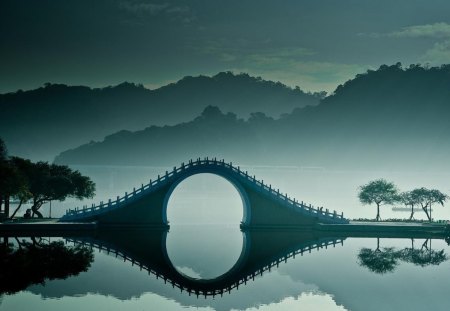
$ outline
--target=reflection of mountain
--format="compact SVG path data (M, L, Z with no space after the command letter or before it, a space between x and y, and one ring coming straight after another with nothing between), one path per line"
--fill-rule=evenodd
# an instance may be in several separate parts
M209 155L232 160L240 163L315 166L325 166L335 168L352 168L440 170L449 166L450 146L448 139L450 132L450 123L441 118L450 114L450 92L448 86L450 82L450 66L426 69L415 66L405 70L395 64L394 66L381 66L379 70L360 75L337 88L334 94L323 99L318 106L300 108L275 120L263 114L254 114L247 120L239 119L236 115L221 113L219 109L210 107L192 121L173 126L159 127L153 126L137 132L121 131L106 137L103 142L86 144L75 149L64 152L56 159L59 163L77 164L111 164L170 165L203 155Z
M0 95L0 131L2 138L6 141L11 153L36 159L52 158L60 151L94 139L99 139L110 133L125 129L130 130L142 129L150 125L161 125L178 123L192 118L208 105L216 105L225 111L232 111L243 117L248 116L250 112L261 111L275 117L299 107L319 104L319 95L306 94L299 89L292 89L282 84L251 77L245 74L236 75L224 72L211 77L186 77L177 82L154 90L150 90L135 84L125 83L112 87L93 89L87 87L50 84L35 90Z
M32 242L23 240L18 240L16 245L5 242L0 249L0 294L6 293L9 294L23 290L32 284L45 284L46 280L65 279L70 276L78 275L80 272L85 271L89 268L93 258L92 250L86 248L81 246L68 247L61 241L46 243L41 243L33 238ZM8 242L8 237L4 239Z

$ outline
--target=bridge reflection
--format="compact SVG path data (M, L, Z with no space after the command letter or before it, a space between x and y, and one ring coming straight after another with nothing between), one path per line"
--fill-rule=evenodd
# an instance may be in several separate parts
M70 243L92 247L114 256L133 265L137 265L141 269L184 292L198 296L211 296L222 295L242 286L292 258L310 253L316 250L321 250L338 245L343 245L344 238L326 237L319 232L259 231L243 231L243 247L238 260L230 270L213 279L196 279L188 276L177 270L170 260L166 248L167 231L134 230L118 232L114 230L106 231L99 231L93 236L73 238L72 237L65 239Z
M431 239L442 239L446 238L432 233L418 233L413 235L404 233L387 233L383 234L346 232L337 232L333 233L315 230L295 231L281 231L255 230L242 232L243 243L240 256L234 265L227 271L218 277L210 279L196 279L188 276L179 271L169 258L167 250L167 230L134 229L120 230L98 230L89 234L79 235L66 235L55 232L30 234L32 236L48 236L63 237L69 249L82 250L97 249L136 267L189 295L211 297L231 292L263 275L263 274L297 256L303 256L315 251L325 251L329 247L343 246L345 238L350 237L377 238L377 248L373 250L366 248L361 248L355 260L361 265L373 272L382 274L393 271L400 261L412 263L419 266L432 265L438 265L449 259L444 250L431 250ZM380 248L380 238L410 239L412 244L410 248ZM27 233L1 238L0 244L4 250L10 250L9 246L14 237L31 236ZM420 249L414 247L414 239L426 239ZM11 291L5 281L5 292ZM28 262L35 262L36 258L28 258ZM7 257L4 253L0 258L7 261ZM6 275L4 270L0 275L0 279ZM32 252L26 256L34 256Z

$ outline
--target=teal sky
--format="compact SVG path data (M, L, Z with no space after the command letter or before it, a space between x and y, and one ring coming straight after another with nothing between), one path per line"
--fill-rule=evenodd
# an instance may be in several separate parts
M336 86L357 74L380 65L401 62L405 65L416 63L437 65L450 62L450 1L446 0L254 0L161 0L65 0L0 0L0 93L39 87L46 82L87 85L96 87L117 84L124 81L142 83L151 88L175 81L186 75L213 74L227 70L249 73L313 91L323 90L332 91Z

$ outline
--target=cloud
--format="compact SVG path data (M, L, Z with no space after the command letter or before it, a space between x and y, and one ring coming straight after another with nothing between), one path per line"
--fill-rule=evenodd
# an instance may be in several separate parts
M184 23L189 23L196 20L196 16L189 6L185 5L173 5L167 2L160 3L156 3L150 2L143 0L125 0L120 2L119 3L119 8L134 15L139 18L144 18L148 16L155 16L162 15L167 16L169 20L174 21L180 21Z
M421 58L421 62L424 63L428 63L431 65L437 65L446 64L450 63L450 40L446 40L444 41L435 43L431 49L427 50L423 56Z
M388 36L393 37L411 37L413 38L418 37L441 38L450 38L450 24L444 23L436 23L434 24L430 24L420 25L405 27L402 30L390 33Z
M418 58L418 62L433 65L438 65L450 63L450 24L439 22L439 23L419 25L404 27L400 30L382 34L376 33L369 34L370 37L377 38L409 38L432 39L433 45L429 48ZM358 34L362 36L367 36L367 34Z
M280 47L269 40L262 40L258 41L240 38L230 41L222 38L210 41L200 47L196 46L190 47L198 53L214 58L222 64L223 68L237 73L244 72L267 79L278 81L293 87L298 86L303 90L308 91L322 91L333 92L338 85L343 83L357 74L367 70L367 65L339 63L319 60L320 55L313 50L305 47L297 46L290 46Z
M262 65L261 63L255 64L249 63L230 69L236 72L247 72L252 75L261 76L267 79L278 81L293 87L298 85L302 90L309 91L322 91L333 92L337 86L352 78L357 74L367 70L367 65L349 64L328 62L292 60L292 61L281 63L274 63Z
M123 1L118 4L120 8L133 13L138 14L147 13L151 15L156 15L160 13L165 11L169 6L169 4L167 3L158 4L138 1Z
M450 24L442 22L440 23L428 24L420 25L416 25L404 27L400 30L387 33L373 33L369 34L361 33L358 35L363 36L368 36L376 38L386 37L397 38L436 38L434 39L450 38Z

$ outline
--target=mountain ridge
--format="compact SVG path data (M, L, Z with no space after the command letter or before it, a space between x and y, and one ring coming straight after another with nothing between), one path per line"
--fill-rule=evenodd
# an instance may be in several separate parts
M111 133L124 129L134 131L153 125L173 125L197 117L207 105L215 105L226 111L232 111L243 117L248 117L253 111L262 111L275 117L291 111L295 108L310 105L317 105L324 93L306 93L298 88L293 88L246 74L235 74L231 72L223 72L211 77L205 76L192 77L188 76L174 83L152 90L146 88L139 84L125 82L113 87L95 88L48 83L38 89L27 91L19 91L0 95L0 132L10 149L11 153L35 159L50 159L62 150L75 147L91 140L97 140Z
M94 164L107 157L111 164L147 165L153 163L168 165L204 155L223 157L234 162L285 165L324 166L338 169L342 168L363 169L371 168L382 169L426 169L430 167L447 167L450 154L450 122L445 118L450 115L450 65L427 68L414 65L406 68L397 64L390 66L383 65L377 70L370 70L339 86L333 94L321 100L319 105L297 108L277 119L261 113L253 113L246 121L235 114L222 113L218 107L208 107L200 116L178 125L163 127L150 127L138 133L129 133L127 140L118 140L116 147L131 151L135 156L102 154L101 147L109 144L111 139L96 143L89 148L84 146L85 153L78 153L80 149L63 153L55 159L61 163Z

